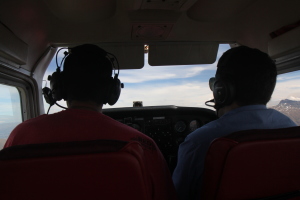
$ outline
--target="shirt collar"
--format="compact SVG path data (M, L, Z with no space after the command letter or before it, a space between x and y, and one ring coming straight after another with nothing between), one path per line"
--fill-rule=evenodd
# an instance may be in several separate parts
M262 110L267 109L266 105L248 105L246 106L242 106L232 110L223 115L224 116L239 112L244 111L258 110Z

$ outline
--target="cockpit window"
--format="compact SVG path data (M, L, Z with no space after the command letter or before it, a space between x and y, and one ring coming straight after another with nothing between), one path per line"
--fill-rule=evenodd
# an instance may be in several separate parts
M21 105L20 94L16 87L9 86L0 84L0 103L1 101L0 108L0 149L2 149L8 137L11 132L18 124L22 122L22 114Z
M216 61L214 64L196 65L161 66L152 67L148 63L148 55L146 50L145 53L145 63L143 69L120 70L119 78L124 85L124 89L122 89L120 98L114 106L105 105L104 108L133 107L134 102L139 102L144 106L152 106L171 105L193 107L205 107L205 101L212 99L212 92L210 91L208 82L210 77L214 76L215 74L217 62L221 55L231 47L227 44L220 44ZM48 75L51 75L56 69L55 59L54 58L47 70L43 80L47 80ZM61 111L63 109L53 105L49 113ZM48 110L49 105L44 101L45 112ZM66 106L65 101L60 101L59 104ZM58 60L62 58L64 54L60 53ZM49 81L47 81L47 85L49 88Z
M148 64L148 59L147 48L145 45L145 63L143 69L123 70L120 71L119 79L125 84L124 88L118 101L114 106L104 105L104 108L131 107L138 105L141 106L153 106L172 105L190 107L199 107L210 108L205 105L205 101L209 100L213 98L212 92L209 87L209 79L215 75L217 63L222 54L231 47L227 44L220 44L216 61L212 64L200 65L157 66L153 67ZM271 99L267 106L278 110L291 118L300 126L300 118L296 112L300 114L300 94L299 90L300 71L278 75L276 87ZM55 58L53 59L44 76L44 80L56 70ZM63 110L57 106L53 106L49 113L53 113ZM46 112L49 106L44 100L44 106ZM59 104L63 106L67 106L64 101L60 101ZM49 81L47 81L43 84L49 87ZM58 59L62 59L63 55L62 51Z
M277 79L277 83L274 92L270 101L267 107L275 109L281 112L289 117L299 126L300 124L300 71L296 71L292 72L278 75Z

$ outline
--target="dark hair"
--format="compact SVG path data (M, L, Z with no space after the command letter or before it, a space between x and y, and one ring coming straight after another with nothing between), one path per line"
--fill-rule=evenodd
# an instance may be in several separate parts
M112 69L112 64L106 56L106 52L98 46L90 44L86 44L71 48L70 54L65 58L63 73L64 71L64 83L67 96L67 101L77 100L80 101L92 101L98 104L104 103L107 95L107 91L108 85L111 81Z
M227 80L231 81L235 88L235 94L234 99L240 106L249 105L262 104L266 105L270 99L275 87L277 74L276 66L273 60L265 53L257 49L253 49L245 46L241 46L239 47L233 48L225 52L220 59L218 63L218 68L216 74L221 80Z

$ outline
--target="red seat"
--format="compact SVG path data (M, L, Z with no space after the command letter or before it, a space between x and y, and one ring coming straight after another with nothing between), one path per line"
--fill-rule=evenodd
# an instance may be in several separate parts
M206 157L203 185L201 194L203 199L207 200L262 199L300 199L299 195L300 185L300 127L292 127L292 128L265 130L250 130L237 132L229 135L229 136L216 139L212 143Z
M148 176L145 170L142 157L143 151L139 143L135 142L112 141L106 140L98 140L96 141L88 141L63 143L41 144L23 145L10 147L0 151L0 199L28 199L32 200L39 199L47 199L51 200L66 199L139 199L150 199L151 195L150 191L151 189Z

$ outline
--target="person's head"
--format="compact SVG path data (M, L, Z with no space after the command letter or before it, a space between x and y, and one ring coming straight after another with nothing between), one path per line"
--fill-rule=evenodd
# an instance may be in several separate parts
M276 66L273 60L266 54L257 49L253 49L245 46L240 46L229 50L224 53L219 60L217 67L214 95L217 110L223 107L232 105L233 103L238 106L254 105L261 104L266 105L270 99L275 87L277 74Z
M90 44L86 44L75 47L70 49L70 54L66 57L63 68L63 78L65 89L67 102L70 103L73 101L86 102L93 102L99 105L106 103L107 99L109 84L111 84L112 78L112 71L113 67L110 61L106 56L106 52L98 46Z

